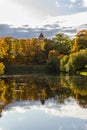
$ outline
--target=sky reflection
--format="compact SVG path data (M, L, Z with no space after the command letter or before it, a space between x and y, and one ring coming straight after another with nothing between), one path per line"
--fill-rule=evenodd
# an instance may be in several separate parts
M16 102L13 104L8 105L5 109L2 114L3 114L2 118L0 120L0 130L29 130L27 129L34 130L70 130L87 130L87 109L83 109L77 104L76 103L74 99L70 99L65 102L65 104L60 104L60 105L53 99L48 99L44 105L43 105L38 101L26 101Z

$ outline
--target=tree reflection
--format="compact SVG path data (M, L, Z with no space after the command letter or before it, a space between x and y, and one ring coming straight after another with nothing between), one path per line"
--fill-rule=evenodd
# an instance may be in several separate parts
M85 77L70 76L66 75L60 75L60 77L58 76L45 76L41 78L42 77L36 77L30 76L26 77L12 78L4 78L0 79L0 114L1 112L2 114L2 110L6 107L5 106L16 101L32 100L36 101L40 101L43 106L45 102L45 101L50 98L54 98L57 102L61 104L62 103L63 105L65 101L71 97L73 97L81 107L86 108L87 108L87 78ZM0 115L1 117L1 114Z
M82 107L87 108L87 77L78 76L74 76L64 75L66 76L61 76L61 82L66 86L64 87L69 87L72 92L74 95L74 97L79 105Z

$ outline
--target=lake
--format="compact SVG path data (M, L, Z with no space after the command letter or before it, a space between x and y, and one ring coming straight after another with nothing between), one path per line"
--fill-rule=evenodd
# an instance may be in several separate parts
M87 130L87 77L77 76L72 76L60 74L60 76L55 75L35 74L31 74L29 75L13 75L1 76L0 81L0 130Z

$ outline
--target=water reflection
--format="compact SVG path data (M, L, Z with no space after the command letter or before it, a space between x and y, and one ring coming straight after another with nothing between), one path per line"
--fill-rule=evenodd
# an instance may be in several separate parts
M3 124L5 124L8 119L13 118L15 119L11 123L18 121L19 125L16 129L15 123L11 129L9 125L5 125L8 126L8 130L17 130L20 128L21 130L25 130L29 129L34 130L34 129L43 130L52 130L56 129L61 130L87 130L87 81L87 77L73 76L63 75L61 74L60 76L40 75L19 76L15 76L3 77L0 80L0 115L2 118L0 125L1 126L0 130L7 130ZM34 128L33 123L34 120L35 122L37 118L40 123L40 127ZM27 127L23 127L22 124L20 126L20 121L25 123ZM27 125L27 120L31 120L32 126L28 124ZM41 123L41 119L47 120L45 121L45 126L43 126L43 122L42 121ZM68 122L72 122L70 126L64 125ZM52 123L53 126L51 126L51 121ZM18 116L18 120L17 120L17 116ZM30 115L31 118L29 118ZM5 117L6 114L6 119ZM2 126L1 124L2 121Z

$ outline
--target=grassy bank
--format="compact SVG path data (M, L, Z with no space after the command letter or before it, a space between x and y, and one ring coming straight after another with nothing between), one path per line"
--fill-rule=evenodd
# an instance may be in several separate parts
M47 73L45 66L46 65L8 65L10 66L6 66L5 69L5 74L17 75L21 75L34 74L43 74ZM85 69L77 72L77 75L87 76L87 68L85 68Z
M85 69L82 70L77 72L78 74L83 76L87 76L87 67L86 65Z
M25 74L38 73L45 73L46 72L45 69L45 65L9 65L11 66L6 66L5 70L5 74Z
M80 72L80 75L87 76L87 72Z

